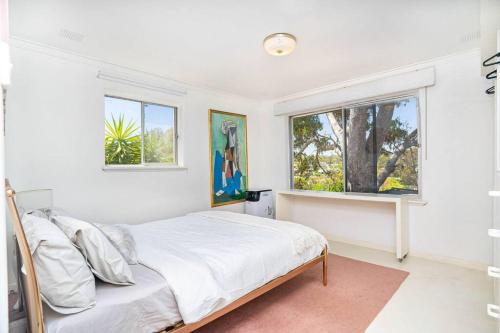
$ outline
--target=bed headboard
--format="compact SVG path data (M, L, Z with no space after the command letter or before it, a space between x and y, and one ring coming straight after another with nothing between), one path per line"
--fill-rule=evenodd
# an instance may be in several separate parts
M39 287L32 257L20 218L15 199L16 194L10 185L9 181L6 178L5 183L5 188L8 207L16 236L17 242L25 271L25 275L21 273L20 281L21 280L27 314L29 333L44 333L44 328L42 304Z
M53 208L53 197L51 189L37 189L33 190L29 190L16 192L15 196L15 200L18 210L20 217L28 210L40 209Z

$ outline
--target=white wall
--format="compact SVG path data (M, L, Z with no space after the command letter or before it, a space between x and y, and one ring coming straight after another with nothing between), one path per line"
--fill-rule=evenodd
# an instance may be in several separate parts
M251 100L190 87L181 87L187 90L186 97L164 96L132 87L114 84L114 89L162 98L181 105L181 133L185 170L152 171L148 172L103 172L104 158L103 144L104 132L104 107L103 96L109 83L95 77L99 69L123 71L123 69L50 50L17 43L12 49L13 69L12 84L7 98L6 174L17 191L40 188L50 188L54 190L54 204L84 219L102 223L138 223L210 208L208 112L210 108L248 115L249 167L249 186L256 177L255 167L258 163L258 145L256 141L259 136L258 119L258 103ZM242 211L242 203L221 208ZM158 78L140 75L146 80L158 82ZM163 82L164 85L180 85L172 82Z
M486 193L493 185L493 98L483 93L489 84L480 74L480 60L479 49L412 66L407 69L436 66L436 85L427 88L427 159L422 161L422 197L429 203L425 206L410 206L410 253L434 257L438 259L453 260L467 265L482 266L491 260L491 243L486 233L492 222L492 202ZM351 203L339 203L334 206L326 201L296 201L293 220L313 226L332 239L340 239L388 249L395 248L394 219L390 208L374 205L358 205ZM283 116L273 116L271 103L261 110L260 133L262 138L275 138L262 145L263 155L260 159L272 162L273 168L264 168L259 179L260 185L270 186L276 189L287 189L289 180L288 147L288 119Z

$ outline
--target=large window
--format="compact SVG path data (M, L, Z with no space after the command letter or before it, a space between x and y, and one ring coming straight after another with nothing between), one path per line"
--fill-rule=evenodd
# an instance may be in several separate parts
M418 194L419 155L418 144L418 99L413 96L349 106L326 112L291 117L292 149L293 156L292 165L292 188L299 189L341 192L384 193L399 194Z
M176 129L176 108L171 106L139 101L109 96L105 96L105 165L141 165L176 164L176 141L177 136Z

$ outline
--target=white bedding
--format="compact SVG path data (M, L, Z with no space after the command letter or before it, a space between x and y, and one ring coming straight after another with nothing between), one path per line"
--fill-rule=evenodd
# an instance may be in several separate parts
M179 312L185 323L195 322L251 291L280 276L284 275L295 268L319 255L327 243L325 238L312 229L301 225L222 211L209 211L190 214L186 216L131 226L127 226L136 241L138 258L140 263L160 273L167 281L176 300Z
M96 306L86 311L70 315L60 315L44 305L44 316L47 333L75 333L126 332L149 333L159 331L180 321L181 317L178 311L175 299L165 279L158 273L142 265L130 265L136 284L131 286L117 286L97 281L96 298Z

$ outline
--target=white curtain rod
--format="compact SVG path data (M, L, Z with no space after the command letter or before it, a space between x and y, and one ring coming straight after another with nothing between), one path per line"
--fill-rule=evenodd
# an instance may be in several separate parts
M133 79L118 75L99 71L97 75L97 78L113 82L120 83L128 85L142 88L159 92L172 95L181 96L185 96L187 93L187 91L168 88L143 82L138 81Z

